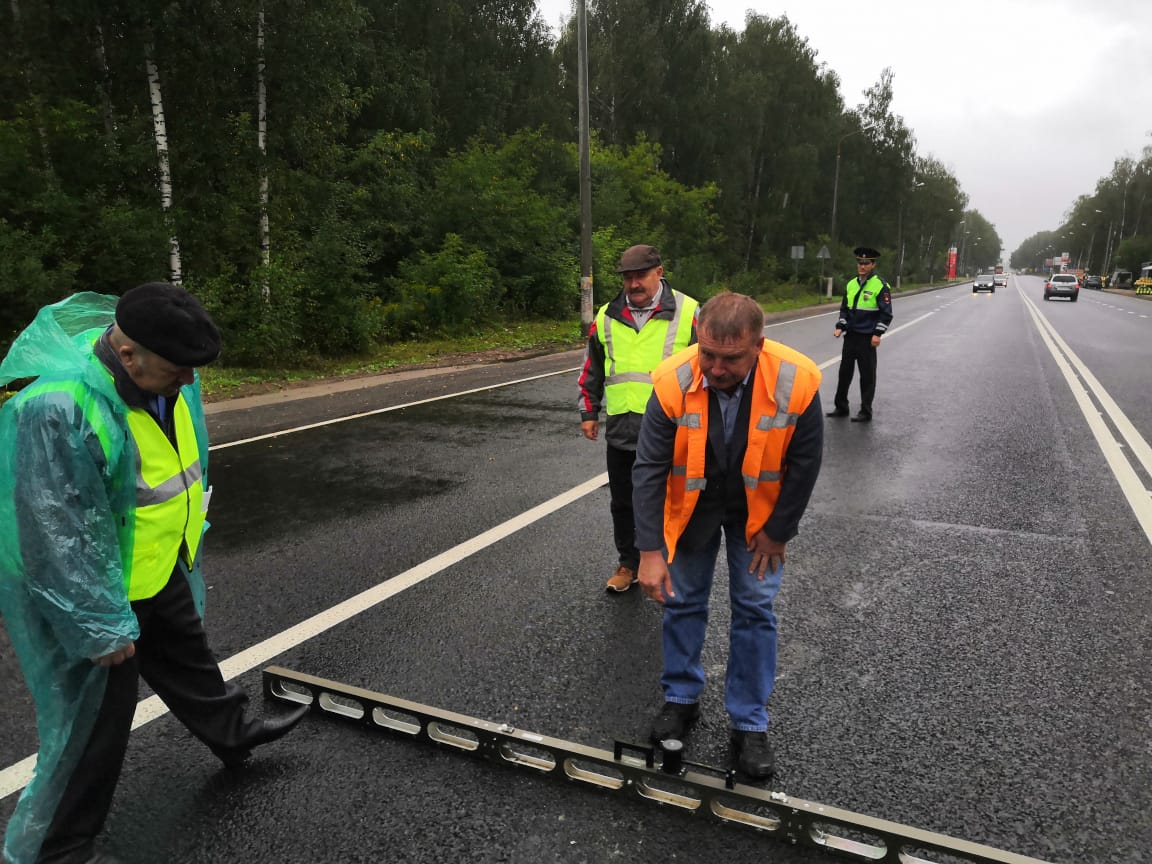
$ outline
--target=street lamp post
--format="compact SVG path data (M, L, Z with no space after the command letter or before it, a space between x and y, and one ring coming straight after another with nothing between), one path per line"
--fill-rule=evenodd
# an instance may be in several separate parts
M836 142L836 167L832 181L832 226L828 228L828 241L832 243L832 248L835 252L836 244L836 200L840 195L840 145L848 138L876 128L876 124L872 123L857 129L853 129L845 135L840 135L840 141Z
M899 251L896 280L896 287L899 292L902 279L902 272L904 260L904 240L902 232L902 219L904 207L904 198L902 195L898 212L898 241ZM912 192L926 184L913 179Z

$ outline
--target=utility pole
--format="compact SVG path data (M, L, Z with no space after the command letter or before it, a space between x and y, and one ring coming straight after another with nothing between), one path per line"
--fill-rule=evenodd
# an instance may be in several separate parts
M582 335L587 336L591 329L593 318L593 259L591 233L591 200L588 61L586 0L578 0L578 84L579 118L579 179L581 214L581 269L580 290Z

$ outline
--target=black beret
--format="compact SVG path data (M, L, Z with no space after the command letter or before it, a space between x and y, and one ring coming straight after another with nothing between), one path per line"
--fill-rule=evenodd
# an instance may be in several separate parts
M221 351L221 336L211 317L195 297L182 288L163 282L152 282L130 289L119 299L115 315L116 323L126 336L166 360L179 367L197 367L216 361Z
M870 247L860 246L853 249L853 254L858 258L866 258L874 260L880 257L879 251Z
M646 271L661 265L661 258L656 247L648 245L635 245L626 250L622 255L616 269L617 273Z

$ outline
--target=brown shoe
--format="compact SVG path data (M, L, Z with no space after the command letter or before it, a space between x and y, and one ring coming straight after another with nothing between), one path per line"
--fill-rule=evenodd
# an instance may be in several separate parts
M632 584L636 582L638 578L635 571L621 565L607 581L606 586L606 590L620 593L628 591Z

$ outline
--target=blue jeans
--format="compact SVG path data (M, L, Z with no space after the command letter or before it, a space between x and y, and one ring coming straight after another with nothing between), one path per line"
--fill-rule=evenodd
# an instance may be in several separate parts
M774 686L777 652L777 633L773 602L781 583L783 567L759 580L747 571L752 560L742 531L730 533L725 529L730 589L731 623L725 694L725 703L733 729L743 731L766 731L768 724L767 702ZM663 624L664 670L661 681L666 701L689 704L698 702L705 683L701 654L706 634L710 595L719 548L721 532L719 528L702 549L692 552L679 549L669 567L676 597L666 599Z

